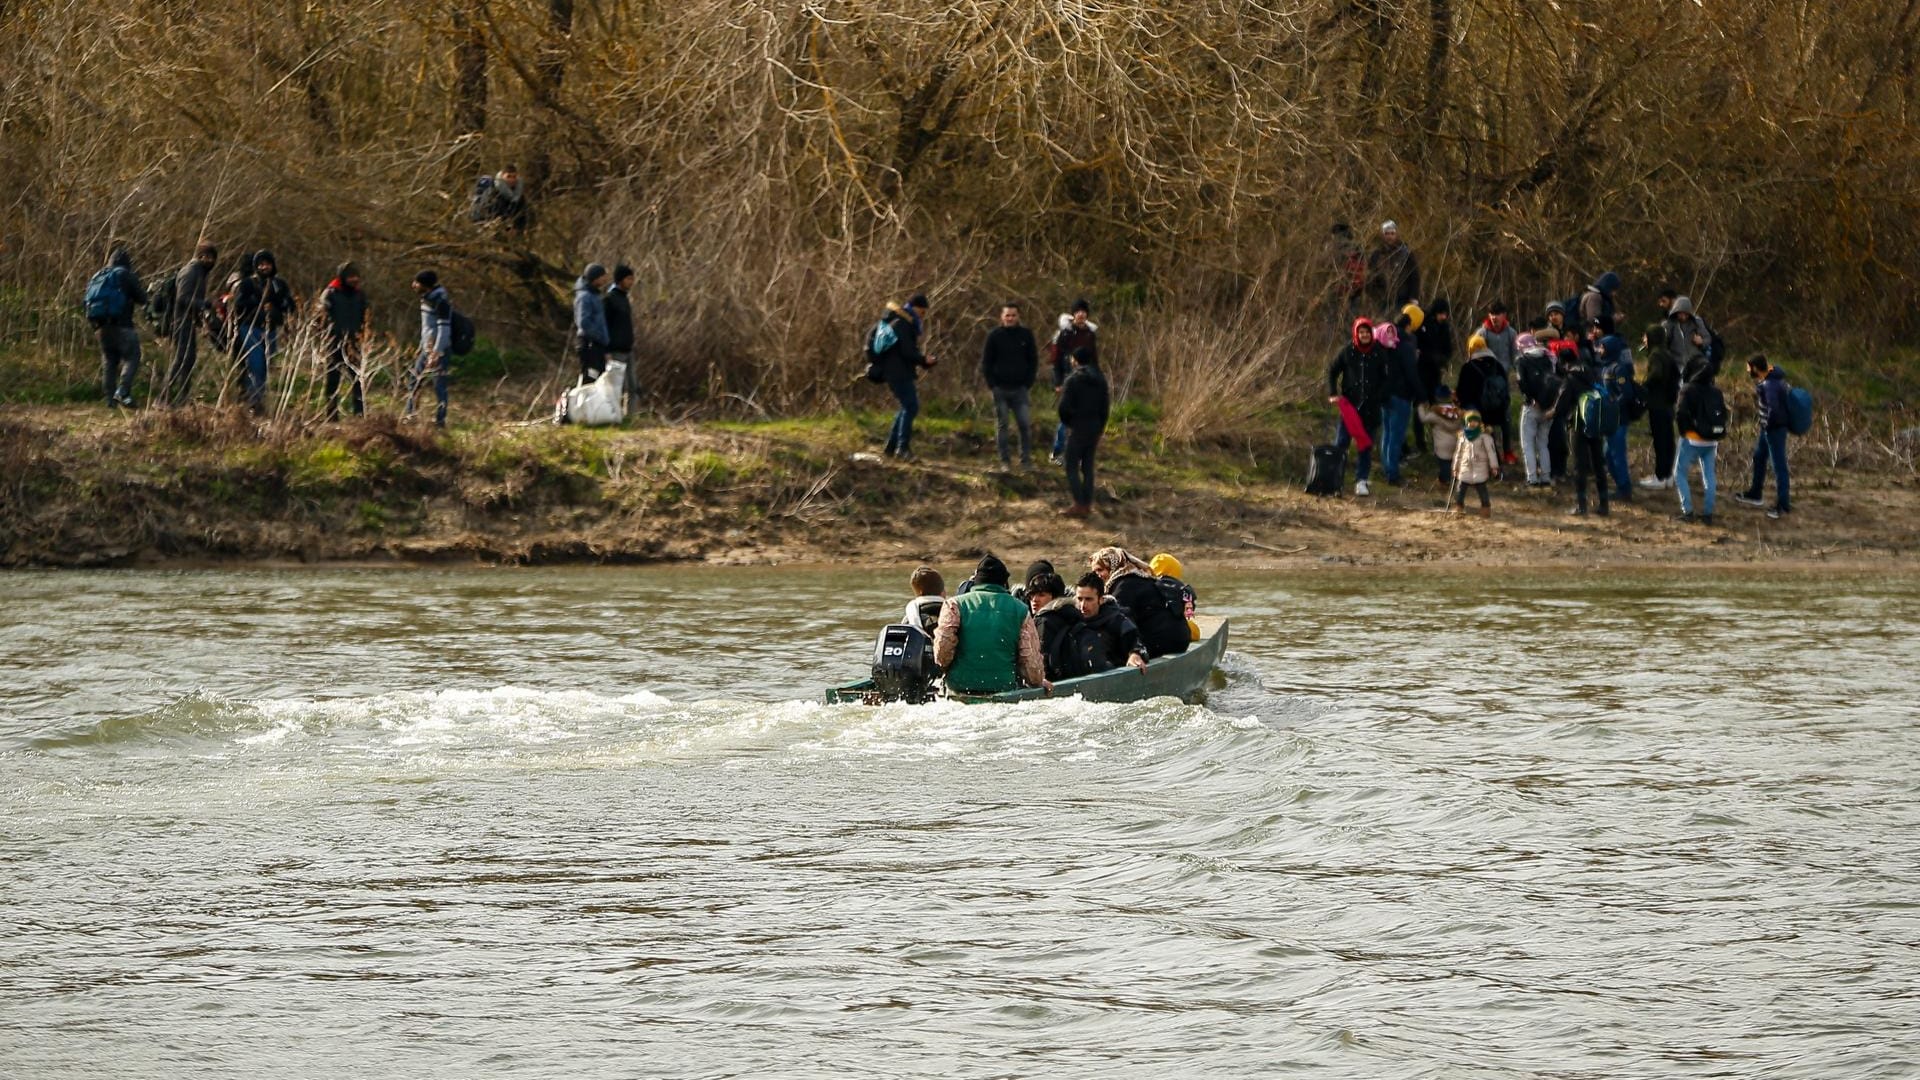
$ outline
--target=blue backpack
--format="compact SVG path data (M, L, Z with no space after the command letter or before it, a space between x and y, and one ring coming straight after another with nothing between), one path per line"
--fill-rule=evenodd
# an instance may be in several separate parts
M1591 389L1581 394L1575 419L1577 428L1581 434L1589 438L1608 438L1620 427L1620 411L1618 398L1610 391L1606 380L1602 379Z
M1786 399L1787 405L1787 428L1793 436L1804 436L1810 431L1813 420L1813 400L1809 391L1804 388L1795 386L1789 389Z
M96 325L123 319L130 313L131 301L125 283L125 268L118 266L108 266L97 272L90 279L84 295L85 318Z

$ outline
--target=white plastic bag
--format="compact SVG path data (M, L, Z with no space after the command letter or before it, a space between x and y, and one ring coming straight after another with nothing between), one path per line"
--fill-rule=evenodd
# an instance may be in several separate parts
M592 383L568 389L563 397L564 418L569 422L586 426L602 426L622 423L625 416L624 382L627 365L616 361L609 363L602 375Z

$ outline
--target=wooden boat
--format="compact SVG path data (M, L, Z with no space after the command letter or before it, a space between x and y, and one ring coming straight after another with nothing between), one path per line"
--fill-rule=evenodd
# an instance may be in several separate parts
M1130 666L1054 683L1053 698L1073 697L1102 702L1128 702L1168 696L1190 701L1204 690L1224 654L1228 638L1228 623L1224 617L1198 616L1196 620L1202 636L1183 654L1152 659L1144 672ZM879 704L883 702L871 679L826 691L827 703ZM1046 698L1043 688L1025 687L992 695L950 695L948 699L971 703L1008 703Z

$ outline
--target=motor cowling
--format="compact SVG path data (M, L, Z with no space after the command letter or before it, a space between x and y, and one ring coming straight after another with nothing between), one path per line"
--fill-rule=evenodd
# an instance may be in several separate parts
M875 690L884 700L920 703L932 700L935 695L934 683L939 673L933 659L933 642L919 627L903 624L885 626L880 632L876 643L872 672Z

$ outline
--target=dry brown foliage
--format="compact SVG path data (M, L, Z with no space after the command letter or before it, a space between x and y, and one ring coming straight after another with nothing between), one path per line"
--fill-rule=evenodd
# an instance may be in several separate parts
M413 314L403 283L418 266L436 265L488 334L563 357L566 290L581 263L627 261L641 269L643 352L653 385L678 396L773 411L836 402L849 391L858 336L884 299L922 288L936 298L937 392L971 392L973 351L1003 296L1027 297L1037 326L1076 293L1102 304L1117 380L1157 391L1180 438L1211 430L1204 403L1253 400L1328 349L1311 316L1330 281L1326 226L1346 218L1363 238L1394 216L1458 311L1496 296L1530 307L1614 268L1629 280L1627 303L1642 310L1657 282L1674 282L1726 326L1774 341L1911 325L1920 295L1920 144L1913 128L1920 7L1912 0L1842 0L1828 5L1676 0L1149 0L1133 4L988 2L517 0L153 3L117 8L71 0L23 0L0 9L0 152L6 333L78 351L83 329L64 311L112 238L129 240L144 268L176 265L203 234L231 253L271 244L293 281L310 294L343 257L361 261L404 353ZM524 239L469 226L463 204L474 175L512 159L528 175L538 218Z

